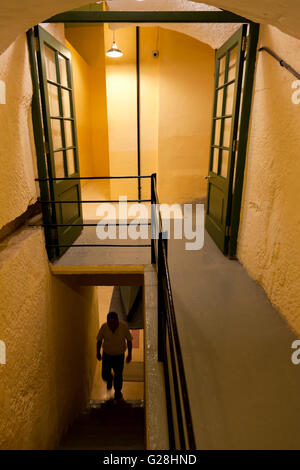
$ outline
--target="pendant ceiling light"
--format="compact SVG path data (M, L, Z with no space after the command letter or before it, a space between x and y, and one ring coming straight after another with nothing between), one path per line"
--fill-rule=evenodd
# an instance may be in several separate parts
M106 53L107 56L113 58L117 58L123 56L123 52L120 49L119 50L115 41L115 31L113 31L113 42L111 47Z

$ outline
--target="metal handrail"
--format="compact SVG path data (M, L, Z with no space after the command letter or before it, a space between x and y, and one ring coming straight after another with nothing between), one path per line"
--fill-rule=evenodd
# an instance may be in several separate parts
M281 66L287 70L298 79L300 80L300 73L299 73L291 66L284 60L279 56L272 50L268 47L261 47L259 50L259 52L264 51L266 52L274 58Z
M188 394L187 385L185 374L182 354L177 325L172 292L169 272L166 249L164 243L162 243L162 251L164 264L166 284L167 288L169 308L167 311L169 313L169 317L175 344L176 354L179 372L179 376L183 400L183 404L185 413L188 438L189 443L189 447L192 451L196 448L194 432L193 428L191 412Z
M83 204L108 203L134 203L151 202L151 199L139 200L141 199L129 200L83 200L79 199L81 200L48 200L50 201L41 200L37 201L37 203L44 204L69 204L67 203L74 204Z
M35 181L39 182L58 181L102 180L133 179L151 179L151 175L131 175L129 176L89 176L53 177L35 178ZM151 199L141 199L119 200L56 200L54 199L50 200L40 199L36 202L43 207L56 204L93 204L116 203L142 203L151 202ZM151 225L151 223L136 223L133 222L129 223L117 223L113 224L89 223L82 223L78 224L70 223L69 224L63 223L49 223L27 224L31 227L43 227L47 229L67 227L85 227L108 226ZM113 248L117 247L130 248L139 248L152 247L152 244L120 244L116 243L112 244L70 244L46 243L47 248L64 248L107 247Z
M68 177L55 177L51 178L47 177L43 178L35 178L35 181L60 181L69 180L67 181L74 180L101 180L122 179L150 179L151 175L138 175L134 176L101 176L95 177L91 176L81 177L76 177L72 176Z
M159 232L159 240L151 239L153 260L156 264L158 273L158 323L159 327L158 338L158 342L159 360L163 362L164 366L169 433L170 447L172 450L176 448L174 427L174 419L171 401L170 380L170 373L167 354L166 333L168 335L170 350L170 358L177 417L177 425L181 450L195 450L196 446L186 379L181 348L178 331L173 298L167 255L167 240L164 240L162 231L163 225L160 211L158 211L158 219L154 222L158 224ZM156 175L153 173L151 181L151 195L152 203L159 205L156 183ZM184 422L186 428L187 440L185 436ZM155 242L157 242L157 250L155 250ZM182 409L181 401L183 405Z

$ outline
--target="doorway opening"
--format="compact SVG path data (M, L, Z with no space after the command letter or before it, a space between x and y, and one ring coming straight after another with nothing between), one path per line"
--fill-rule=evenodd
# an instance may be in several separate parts
M139 12L140 26L121 25L131 17L120 13L87 11L83 7L80 11L68 12L50 19L50 27L62 27L65 44L61 43L40 26L30 33L32 69L36 68L34 83L40 83L43 122L35 125L37 142L44 156L38 164L47 247L50 259L63 254L79 236L83 220L87 213L82 194L93 195L99 203L114 201L117 194L143 201L146 186L140 175L158 173L158 190L161 202L186 202L207 197L206 228L222 252L234 257L236 252L250 116L259 26L229 13L221 11L194 16L196 23L214 22L233 23L228 40L216 50L186 35L160 26L166 20L164 15L155 15L158 25L145 27L143 22L149 22L153 15L148 12ZM116 59L105 55L113 38L117 38L123 56ZM137 175L137 186L129 186L127 178L116 182L114 176ZM110 181L100 187L97 182L82 177L82 171L91 178L110 176ZM36 91L34 120L39 121L40 110L38 85ZM173 26L187 22L187 12L180 12ZM38 45L34 53L34 37ZM191 14L188 23L193 23Z
M98 294L99 328L106 323L108 312L117 312L120 321L127 325L132 336L132 360L128 364L126 360L128 349L125 353L123 374L122 399L116 399L114 395L114 379L111 390L107 390L107 384L102 378L102 368L103 360L97 361L90 398L87 408L82 412L60 443L59 449L78 449L111 450L116 449L129 450L140 450L145 449L144 386L144 311L143 286L117 286L97 286ZM96 353L96 338L94 338L95 344L95 355Z
M113 311L118 313L119 320L126 323L133 337L132 346L132 362L124 364L123 381L124 379L123 390L123 395L126 400L144 400L144 325L143 302L143 290L142 286L98 286L99 310L99 324L100 326L106 322L107 313ZM91 399L99 401L113 398L113 389L108 391L104 382L100 379L102 362L98 362L97 365Z

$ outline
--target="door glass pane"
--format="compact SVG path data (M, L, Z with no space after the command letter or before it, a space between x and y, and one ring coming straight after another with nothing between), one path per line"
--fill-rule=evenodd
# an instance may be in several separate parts
M60 115L59 108L58 91L58 87L54 85L48 84L48 91L50 111L50 115L53 116L58 116Z
M231 130L232 124L232 119L230 118L228 118L224 120L224 127L223 146L225 147L230 147Z
M71 175L75 173L74 156L74 150L67 150L67 159L68 171L68 175Z
M56 152L54 153L55 171L56 177L60 178L65 176L64 171L64 164L63 153L61 150L60 152Z
M236 78L237 57L237 47L235 47L235 48L231 50L230 55L229 70L228 81L230 81Z
M232 115L233 111L234 94L235 90L235 85L234 83L227 87L226 110L225 114L228 115Z
M61 125L60 120L56 119L52 119L51 122L51 128L52 138L53 150L55 150L61 148L62 148L62 142L61 129Z
M62 95L63 109L64 117L73 117L71 116L70 97L70 92L67 90L62 89Z
M218 91L217 106L216 116L218 117L222 116L223 100L224 90L222 89Z
M219 149L214 149L213 152L213 160L212 171L217 174L218 172L219 153Z
M59 60L60 77L60 81L61 85L68 87L67 68L67 60L62 56L60 55L58 56Z
M221 172L221 176L225 178L227 178L228 170L229 152L230 151L222 151L222 159Z
M220 141L221 127L221 119L219 119L215 121L215 145L220 145Z
M65 120L64 122L65 126L65 141L66 147L68 147L73 146L73 142L72 127L72 122L70 121Z
M44 58L45 56L46 71L47 79L52 81L57 82L56 67L55 56L55 52L47 46L45 44L45 53Z
M219 77L219 86L222 86L224 84L225 74L226 59L226 55L220 60Z

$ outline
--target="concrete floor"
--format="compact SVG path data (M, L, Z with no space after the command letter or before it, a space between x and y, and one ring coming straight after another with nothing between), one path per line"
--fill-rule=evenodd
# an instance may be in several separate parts
M269 302L262 288L249 277L246 271L238 261L231 261L224 257L206 233L204 250L196 252L184 251L184 240L174 240L169 242L169 265L177 319L183 354L198 449L300 449L300 366L296 366L291 363L291 345L295 337L285 322Z
M64 253L62 257L52 263L57 266L85 266L108 265L146 265L151 263L151 248L142 246L138 247L135 246L131 247L71 247ZM96 227L84 227L80 235L74 243L80 245L97 244L108 245L112 244L131 245L146 245L150 244L150 240L99 240L96 234ZM84 219L84 223L98 223L100 219L96 220Z
M128 265L147 264L151 263L151 251L150 247L144 247L78 247L69 248L62 257L53 263L58 266L76 266L81 265L85 266L96 265ZM147 245L151 243L149 238L146 240L122 240L118 239L114 240L100 240L97 236L96 231L96 227L84 227L80 235L74 243L74 245L102 244L105 245L115 244L128 245ZM89 182L82 187L82 200L111 200L109 189L108 185L101 182ZM90 204L82 204L83 218L83 223L98 223L102 217L97 217L96 213L99 203L92 203ZM112 204L116 211L118 217L119 204ZM128 204L128 214L133 204ZM150 215L149 205L146 204ZM130 222L130 216L127 221ZM118 220L115 222L123 222ZM118 227L117 229L117 237L118 235Z

